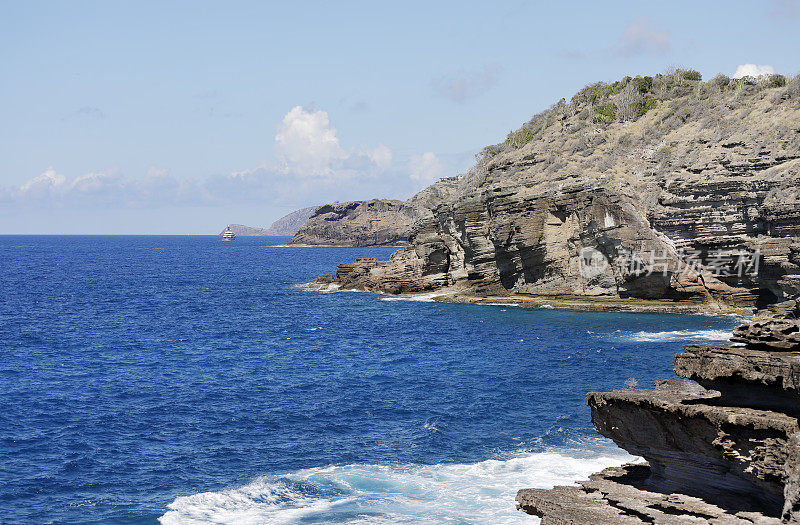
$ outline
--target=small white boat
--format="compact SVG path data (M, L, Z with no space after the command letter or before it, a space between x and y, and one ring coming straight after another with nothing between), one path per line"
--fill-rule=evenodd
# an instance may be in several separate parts
M235 239L235 233L231 230L229 226L228 225L222 234L222 240L225 241L231 241Z

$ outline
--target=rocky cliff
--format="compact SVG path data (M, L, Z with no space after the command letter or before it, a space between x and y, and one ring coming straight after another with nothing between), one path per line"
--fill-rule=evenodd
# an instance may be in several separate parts
M798 296L800 286L800 78L771 77L735 80L719 77L703 83L696 72L679 70L667 75L623 79L612 84L592 84L567 101L563 100L510 134L504 143L484 149L476 166L460 178L454 189L431 205L432 213L419 217L404 248L386 261L364 261L340 265L335 279L340 288L405 293L439 290L451 300L503 300L579 307L747 311Z
M542 524L700 524L800 523L800 372L800 322L794 321L756 323L737 329L735 338L744 346L688 345L675 358L675 373L687 381L658 381L653 389L627 389L586 395L597 431L630 453L644 458L648 463L607 469L576 486L520 490L516 499L521 510L542 517Z

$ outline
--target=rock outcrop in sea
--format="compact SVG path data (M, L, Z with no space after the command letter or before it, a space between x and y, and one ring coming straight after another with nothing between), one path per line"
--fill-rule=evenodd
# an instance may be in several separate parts
M431 212L416 217L406 246L387 261L364 260L340 265L334 282L342 289L359 289L389 293L442 292L451 300L503 300L580 307L748 312L798 297L800 287L800 76L788 81L782 76L733 80L720 76L703 83L696 72L679 70L671 74L623 79L612 84L594 84L536 116L500 144L485 148L474 168L453 181L449 192L429 204ZM365 225L359 238L369 242L371 231ZM335 220L318 222L334 229ZM331 218L346 211L330 209ZM797 313L796 304L785 313Z
M367 201L338 202L318 207L312 215L289 242L293 245L355 246L365 246L398 245L405 244L411 227L420 215L419 210L398 200L381 200L375 199Z
M654 523L659 524L769 524L800 523L800 344L800 320L755 322L736 329L735 339L745 345L688 345L675 356L675 373L685 381L657 381L654 389L624 389L586 395L596 430L630 453L645 458L646 462L607 469L574 486L519 490L516 499L520 510L542 517L542 525L582 524L605 525Z
M405 201L376 199L364 201L336 202L318 207L309 219L297 233L290 243L296 245L337 246L398 246L405 245L411 232L419 220L432 218L432 209L458 191L462 181L459 177L443 178Z

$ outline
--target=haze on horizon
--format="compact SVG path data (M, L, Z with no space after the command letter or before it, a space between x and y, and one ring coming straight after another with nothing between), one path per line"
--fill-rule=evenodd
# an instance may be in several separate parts
M498 142L534 114L592 82L661 72L673 65L695 68L707 79L719 72L731 75L798 72L800 0L774 0L760 2L716 1L655 4L627 2L503 2L491 5L475 2L408 3L388 5L364 2L287 4L246 1L230 2L4 2L0 28L0 63L5 81L0 84L0 233L213 234L229 222L263 227L294 209L332 201L371 198L406 198L439 178L465 171L481 147Z

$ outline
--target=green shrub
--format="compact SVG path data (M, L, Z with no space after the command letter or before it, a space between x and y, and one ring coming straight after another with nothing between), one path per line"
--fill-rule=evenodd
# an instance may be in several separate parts
M531 130L525 127L524 127L519 130L510 132L505 143L515 148L519 148L532 141L535 137L535 133Z
M593 118L593 122L598 123L603 123L608 124L612 123L615 119L616 107L613 103L609 103L604 105L595 107L595 113Z
M731 79L727 76L721 73L716 75L712 78L710 82L712 86L717 88L723 90L731 83Z
M643 94L650 92L652 89L653 82L653 78L649 76L643 77L637 77L633 79L633 81L639 92Z
M786 78L782 75L778 74L774 74L767 77L766 81L766 85L771 88L782 87L786 86L787 82Z
M652 109L656 108L658 104L658 100L649 95L645 95L643 102L637 104L636 113L636 119L642 116Z
M683 80L692 81L701 81L702 77L701 73L692 69L687 70L678 70L677 72Z
M593 104L597 99L597 94L600 88L605 85L603 82L595 82L597 83L590 84L586 86L578 92L572 97L571 102L577 106L588 103L589 104Z
M758 81L756 77L750 76L745 76L737 80L739 81L739 85L752 86L753 86L757 85Z

